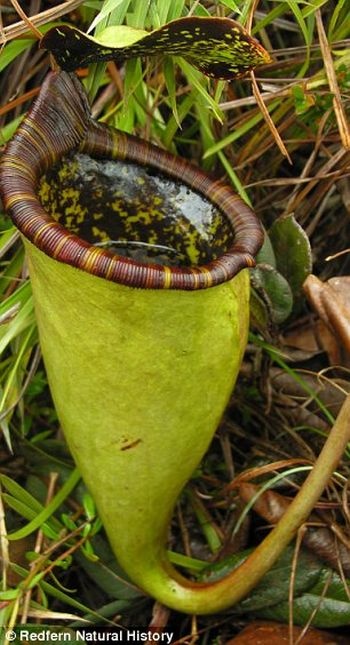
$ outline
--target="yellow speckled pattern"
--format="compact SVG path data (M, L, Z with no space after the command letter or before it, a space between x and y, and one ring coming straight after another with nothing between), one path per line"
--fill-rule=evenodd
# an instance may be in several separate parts
M201 17L190 16L174 20L147 34L141 31L139 39L127 46L118 46L118 27L109 27L110 43L101 43L98 39L88 35L69 25L52 28L42 39L41 46L49 50L63 69L70 71L101 60L115 60L119 62L139 56L149 56L162 54L181 56L187 59L191 64L210 77L227 79L236 78L245 74L256 66L271 62L269 54L256 39L252 38L242 25L229 18Z
M252 211L227 184L211 177L188 162L138 138L97 123L91 117L85 94L77 77L66 72L49 74L36 101L3 154L0 168L2 193L5 207L22 234L46 254L61 262L120 284L141 288L195 290L211 287L231 279L242 269L254 265L254 255L262 243L263 235L260 224Z
M204 264L214 259L224 252L233 244L234 236L230 224L221 211L192 189L161 174L155 175L151 168L121 161L98 160L82 154L74 154L54 166L41 178L38 190L38 196L43 207L54 219L71 232L92 244L102 245L106 248L115 248L116 253L124 251L119 242L140 242L144 244L143 255L150 258L161 258L165 264L165 248L169 250L168 262L190 266ZM132 257L133 248L131 244L128 253ZM164 251L160 255L159 248L163 245Z

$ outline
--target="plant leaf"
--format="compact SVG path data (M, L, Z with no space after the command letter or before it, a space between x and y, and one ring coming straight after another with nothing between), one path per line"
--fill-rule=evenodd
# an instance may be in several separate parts
M109 16L109 14L122 4L123 0L108 0L102 4L103 6L99 13L96 16L90 26L89 29L90 32L105 18Z
M267 572L254 590L242 601L233 608L234 614L243 614L277 605L279 606L282 600L288 602L290 587L290 579L293 567L293 561L294 547L288 546L271 569ZM322 565L306 551L302 549L299 554L298 560L295 571L294 594L298 596L314 587L317 583L321 575ZM222 561L207 567L201 574L200 579L206 582L211 582L228 574L228 572L237 567L252 551L248 550L229 557ZM262 612L261 616L266 617Z
M302 286L305 280L310 273L312 268L312 260L310 243L308 238L302 227L298 224L293 215L287 215L279 218L272 226L269 232L269 236L275 253L277 269L287 280L291 288L294 298L299 299L302 293Z
M206 75L217 78L228 79L241 76L257 66L271 61L270 55L266 51L239 23L227 18L186 17L172 21L149 33L124 26L108 27L96 37L89 36L74 27L66 25L51 29L41 41L41 47L48 49L54 56L63 70L72 71L78 67L104 60L114 60L118 62L145 55L149 56L162 54L182 56Z
M251 645L255 644L264 645L278 645L290 643L303 643L306 645L347 645L348 641L345 637L336 633L327 632L308 627L306 632L305 627L292 626L289 624L282 624L272 621L256 621L252 620L238 635L226 642L226 645Z
M81 551L77 551L74 556L76 560L98 587L104 591L110 598L122 600L130 600L140 596L143 593L133 585L119 566L106 540L97 534L92 540L92 544L94 552L99 558L95 561L88 560Z
M148 36L148 32L144 30L125 25L116 25L112 26L109 26L104 29L95 37L90 37L99 44L107 47L113 47L115 42L118 42L117 49L123 49L128 48L146 36Z
M256 257L256 261L257 265L262 264L267 264L276 269L276 260L275 255L270 238L265 231L264 242L258 253Z
M326 517L319 515L315 512L310 515L306 529L303 535L303 545L311 551L318 559L331 566L334 570L339 571L340 564L345 575L350 575L350 550L342 541L337 541L335 533L325 523ZM291 501L285 496L273 490L266 490L259 495L254 504L253 509L257 513L267 522L271 525L277 524L291 504ZM245 502L249 502L259 493L260 487L250 482L245 482L240 485L239 490L240 498Z
M77 484L80 478L79 470L73 470L70 476L53 498L48 505L43 508L30 522L21 528L7 536L8 540L14 540L21 539L39 528L59 507ZM1 476L1 479L4 483L4 476ZM10 478L6 478L7 481Z
M293 303L293 295L290 286L287 281L280 272L268 264L259 264L251 273L252 284L255 289L267 308L268 312L273 323L280 324L286 320L292 311Z
M36 41L35 37L27 37L21 38L17 38L9 42L1 49L0 62L0 73L13 61L22 53L27 49L33 45ZM51 29L56 27L57 22L51 22L44 25L38 26L39 31L43 34L47 32Z
M350 622L350 603L348 595L341 578L335 573L331 574L329 569L324 569L319 580L314 587L294 600L293 605L293 623L300 625L305 625L313 614L312 625L316 627L324 628L348 626ZM284 622L288 622L291 608L287 600L272 607L256 612L256 617L278 620Z

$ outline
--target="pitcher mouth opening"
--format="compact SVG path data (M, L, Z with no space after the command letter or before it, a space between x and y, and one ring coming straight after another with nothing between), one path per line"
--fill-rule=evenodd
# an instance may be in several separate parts
M54 80L43 88L43 92L6 150L1 171L4 203L15 224L26 238L50 257L108 280L137 288L194 290L211 287L231 279L243 268L255 266L254 256L261 246L263 237L262 228L254 213L229 186L219 180L215 180L188 162L142 140L94 122L87 110L85 99L76 79L62 72L56 85L74 85L76 106L70 108L76 123L67 125L67 118L61 126L64 136L61 142L51 131L54 114L62 121L62 86L58 95Z

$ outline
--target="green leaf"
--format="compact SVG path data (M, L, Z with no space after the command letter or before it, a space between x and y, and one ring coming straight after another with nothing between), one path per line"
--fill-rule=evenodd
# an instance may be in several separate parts
M269 236L265 233L264 242L261 248L256 257L256 261L257 265L262 264L267 264L276 269L276 260L274 251Z
M44 592L57 600L82 612L86 620L100 624L110 623L104 616L113 616L128 608L130 601L116 601L108 604L96 611L83 604L67 593L49 583L44 580L39 582L41 594L44 590ZM12 567L17 574L23 577L27 577L29 573L27 569L17 564L13 564ZM111 625L115 625L114 621Z
M310 243L306 234L302 228L296 221L293 215L287 215L280 218L273 224L269 232L269 236L276 256L276 265L278 270L287 280L291 288L294 298L299 299L302 294L302 286L307 276L311 273L312 267L312 259Z
M293 588L296 601L298 600L298 596L312 587L320 578L322 565L309 553L305 550L301 550L299 554L295 570L293 572L293 565L294 547L287 548L275 564L263 578L261 582L251 593L247 598L236 605L234 609L235 613L245 613L258 610L262 607L274 606L278 597L288 603L291 581L291 575L295 575Z
M234 11L239 14L241 14L241 11L235 0L221 0L223 5L227 6L230 10Z
M115 42L118 42L118 48L127 48L146 36L148 36L148 31L143 30L124 25L108 26L94 38L95 41L107 47L113 46Z
M194 88L198 93L197 102L200 96L206 103L208 108L211 109L217 120L222 123L223 121L222 115L221 111L216 102L208 93L205 88L202 81L203 77L184 60L180 61L181 69L186 76L192 88Z
M185 3L185 0L171 0L168 4L167 10L167 14L165 19L160 21L162 25L167 20L171 20L175 19L181 15L183 11ZM158 3L159 7L160 12L164 4L164 0L162 0ZM161 17L162 19L162 14Z
M10 140L20 124L24 117L24 115L20 115L7 124L2 128L0 130L0 141L1 143L5 143L9 140Z
M306 93L302 85L297 85L292 88L292 92L294 100L295 111L297 115L301 115L308 111L315 103L315 99L314 99L313 95Z
M5 493L2 496L8 507L16 511L21 517L34 522L37 515L33 510L28 507L22 502L15 498ZM57 539L62 527L54 518L50 518L50 523L41 523L40 528L47 537L51 539Z
M1 51L0 56L0 73L13 61L22 53L36 42L36 39L33 37L27 37L15 39L5 45ZM44 25L38 27L39 31L44 34L51 29L55 27L57 23L51 22Z
M0 73L14 60L22 53L34 43L34 38L23 38L19 39L13 40L4 47L1 53L0 58Z
M9 540L17 540L25 537L39 528L62 504L66 498L75 487L81 477L77 470L74 470L58 492L53 498L48 505L41 510L29 523L20 529L12 533L7 536ZM0 479L3 480L3 475Z
M3 591L0 591L0 601L8 601L16 599L20 593L20 589L16 588L18 589L11 589Z
M270 570L262 579L258 586L242 601L233 608L234 613L242 614L270 607L279 606L282 600L288 602L290 590L290 582L293 569L294 546L288 546L280 557ZM313 588L319 580L322 572L322 565L307 551L301 550L295 570L294 593L296 597ZM228 574L246 559L252 550L248 550L229 557L223 561L206 568L201 576L202 581L211 582Z
M33 302L30 296L22 305L14 317L7 324L3 325L3 329L0 329L0 354L2 354L13 339L30 326L34 329L35 322ZM17 289L14 295L17 300L19 289ZM9 298L6 304L9 305L10 298ZM0 312L4 309L0 306ZM7 305L5 311L9 310Z
M259 264L255 269L251 271L251 278L253 286L264 303L270 318L274 324L280 324L286 320L292 311L293 303L293 297L291 289L286 279L273 267L267 264Z
M309 590L293 601L293 624L306 625L315 611L315 614L312 620L312 625L321 628L331 628L343 626L348 626L350 623L350 602L349 597L343 582L337 574L327 569L323 569L318 582ZM264 609L254 614L259 618L270 619L284 622L288 622L291 609L290 605L287 600L272 607Z
M29 493L16 482L9 477L2 474L0 477L0 481L3 487L16 499L21 502L35 515L41 511L43 507L40 502L39 502Z
M270 325L270 320L269 313L267 307L262 298L258 294L254 287L251 291L250 302L250 319L251 327L256 330L261 332L263 334L269 329Z
M96 507L93 499L89 493L85 492L83 495L83 505L85 514L88 520L91 521L96 517Z
M168 92L169 99L173 115L175 120L178 127L181 128L181 124L180 121L177 107L176 90L176 80L174 62L170 57L165 57L163 67L165 81Z
M305 22L303 14L300 8L300 0L286 0L286 3L289 5L290 9L299 25L301 31L304 37L306 45L309 45L311 40L312 34L310 34L309 30Z
M259 111L258 113L254 113L252 117L246 118L240 126L236 128L225 137L222 138L218 141L206 151L203 157L205 159L212 155L216 154L220 151L227 146L232 144L258 125L263 119L263 114ZM271 105L276 106L276 102L269 105L271 110Z
M182 56L206 75L217 78L230 79L244 74L258 65L270 62L270 56L260 44L238 23L227 18L186 17L172 21L149 33L120 25L108 27L96 37L92 37L67 24L50 30L42 40L40 45L52 53L62 68L70 72L78 67L104 60L113 60L121 62L134 57L158 55L160 54Z
M132 584L119 566L114 555L105 539L98 534L92 540L93 551L99 559L92 561L89 559L80 551L75 552L75 558L95 584L107 594L109 598L121 600L130 600L140 596L141 592Z
M107 0L103 4L101 11L97 14L90 26L89 29L90 32L105 18L120 5L122 4L124 0Z

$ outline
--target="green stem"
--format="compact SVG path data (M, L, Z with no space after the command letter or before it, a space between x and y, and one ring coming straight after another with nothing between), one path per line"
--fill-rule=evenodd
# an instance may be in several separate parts
M242 600L272 566L295 535L300 527L307 519L332 475L350 439L350 394L345 401L314 467L302 486L298 494L278 524L248 558L236 569L226 577L213 583L192 583L178 574L166 563L157 562L150 575L148 590L152 587L154 595L164 603L181 611L192 613L213 613L226 609Z

